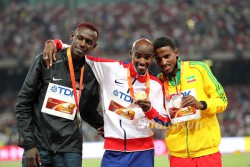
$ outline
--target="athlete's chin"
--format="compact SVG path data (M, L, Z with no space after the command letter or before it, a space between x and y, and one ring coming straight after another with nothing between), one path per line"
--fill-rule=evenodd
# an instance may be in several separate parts
M139 70L137 71L139 75L144 75L146 72L146 70Z
M77 52L76 53L80 56L82 56L86 54L87 53L79 49L75 51Z
M162 69L161 68L161 72L166 75L168 75L172 72L170 70Z
M140 75L144 75L146 73L147 69L147 67L145 66L138 66L136 70L137 70L137 71Z

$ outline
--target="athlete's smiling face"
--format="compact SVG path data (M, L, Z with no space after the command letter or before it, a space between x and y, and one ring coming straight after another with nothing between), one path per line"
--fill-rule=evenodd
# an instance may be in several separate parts
M138 73L138 74L143 75L145 74L149 67L152 63L154 54L154 50L152 42L144 38L142 39L140 39L134 42L132 49L130 52L130 56L132 60L133 65L135 69Z
M169 46L165 46L160 48L159 48L155 50L155 59L156 63L160 70L160 71L166 75L173 74L175 73L175 66L177 62L178 53L178 49L174 49L174 50Z
M79 59L84 56L95 48L97 44L98 37L96 31L94 31L84 26L80 26L82 27L78 27L75 31L71 33L71 37L72 41L71 47L72 57Z

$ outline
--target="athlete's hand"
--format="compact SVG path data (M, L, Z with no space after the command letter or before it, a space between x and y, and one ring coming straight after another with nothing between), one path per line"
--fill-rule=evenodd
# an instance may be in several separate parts
M147 112L148 111L151 109L151 102L147 100L135 100L134 103L141 107L143 111L143 112Z
M199 109L203 108L203 104L197 100L194 96L190 95L186 95L188 96L184 96L182 99L181 108L186 108L184 107L190 106L195 108L199 110Z
M97 129L99 135L103 137L104 139L104 127L101 127Z
M45 47L43 53L43 59L45 63L47 68L49 69L52 65L52 61L56 61L56 51L57 53L56 47L53 41L52 40L48 40L47 42L46 40Z
M32 148L32 149L25 151L26 162L26 166L29 167L36 167L41 166L41 161L39 153L37 148Z

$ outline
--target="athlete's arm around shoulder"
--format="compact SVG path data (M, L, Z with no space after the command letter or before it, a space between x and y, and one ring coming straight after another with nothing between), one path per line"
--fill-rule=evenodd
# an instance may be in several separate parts
M87 64L89 64L94 73L99 84L104 82L107 81L108 83L110 79L115 75L116 75L117 69L119 72L119 68L120 68L123 66L123 62L122 62L118 60L111 59L98 57L94 57L92 56L86 55L86 59L85 59Z
M105 58L95 57L88 55L86 55L86 63L88 63L93 71L99 83L101 83L103 80L108 78L107 75L112 74L112 72L116 71L117 67L122 64L122 62L118 60L109 59ZM70 46L70 45L64 43L59 39L53 39L55 40L50 40L46 41L46 42L43 54L43 58L46 64L47 68L50 68L52 65L52 61L55 61L56 59L56 52L66 48Z
M202 83L204 91L207 96L208 97L204 99L200 99L200 101L203 101L206 106L203 112L209 113L212 114L223 112L226 108L228 103L226 95L224 90L222 86L217 80L213 74L210 68L206 63L198 61L192 61L194 62L190 62L190 67L192 67L197 68L200 72L202 76L203 80L203 83Z
M71 45L65 44L59 39L55 39L53 40L48 40L46 41L43 53L43 59L45 63L47 68L49 69L52 65L52 62L55 61L56 61L56 55L57 51L61 51L61 50L70 46Z

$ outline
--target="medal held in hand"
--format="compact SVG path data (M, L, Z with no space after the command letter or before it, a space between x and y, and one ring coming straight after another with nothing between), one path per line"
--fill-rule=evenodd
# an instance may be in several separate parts
M147 95L145 91L138 91L140 92L136 92L135 95L135 99L138 100L145 100L147 97Z
M180 108L181 106L182 97L179 95L175 95L171 98L170 102L172 106L176 108Z
M174 95L170 100L170 102L168 106L170 107L168 109L170 117L172 119L177 117L178 110L180 109L181 105L182 97L179 95Z
M180 95L174 95L170 100L167 105L168 110L170 118L171 118L172 123L176 123L200 118L200 113L194 108L190 106L189 106L182 108L181 109L182 96Z

